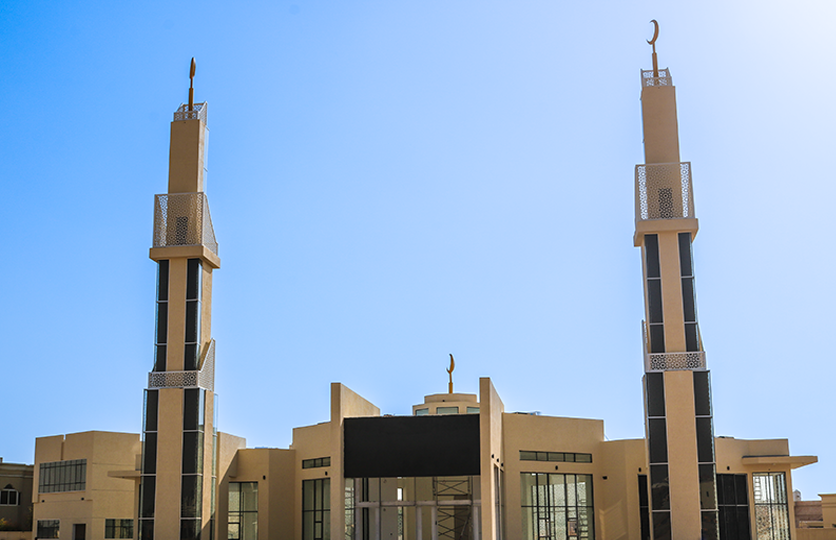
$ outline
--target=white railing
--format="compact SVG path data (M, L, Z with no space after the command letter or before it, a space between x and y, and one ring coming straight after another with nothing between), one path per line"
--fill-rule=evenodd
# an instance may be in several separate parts
M674 163L642 164L636 166L635 174L636 178L635 187L636 221L645 220L694 218L695 214L690 162Z
M169 388L202 388L209 391L214 391L215 340L211 340L201 360L201 366L200 370L178 371L150 372L148 380L148 389Z
M153 247L204 245L212 251L217 254L218 248L214 233L206 195L202 192L194 193L160 194L155 196L154 227Z
M706 369L705 351L687 352L655 353L645 354L645 372L656 371L695 370L702 370Z
M654 76L653 70L642 70L641 73L642 87L673 86L670 72L667 68L658 70L658 76Z
M184 120L199 119L206 123L207 121L208 105L206 101L201 103L195 103L192 111L188 111L188 104L181 104L180 106L174 114L174 120L177 121Z

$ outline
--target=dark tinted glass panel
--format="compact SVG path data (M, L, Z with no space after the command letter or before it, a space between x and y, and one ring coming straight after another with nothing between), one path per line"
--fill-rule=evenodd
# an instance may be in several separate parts
M145 518L154 518L155 491L155 476L143 476L141 482L140 505L140 517Z
M197 388L192 389L185 389L183 399L184 399L183 412L183 429L187 431L196 430L198 429L200 413L200 397L201 389Z
M139 540L154 540L154 524L153 520L144 520L140 522L139 533Z
M657 279L647 280L648 306L648 311L649 323L659 323L663 322L662 293L661 280Z
M686 323L685 326L686 348L687 351L691 352L700 350L700 347L698 337L698 325L695 323Z
M199 520L189 519L181 519L181 525L180 540L199 540L200 536Z
M645 235L645 246L647 278L656 278L660 277L659 253L658 244L658 236L654 234L650 235Z
M717 508L715 494L715 472L713 464L703 464L699 466L700 493L701 509L704 510L714 510Z
M718 504L723 505L736 505L736 499L734 475L730 475L718 474L717 477Z
M650 463L666 463L668 460L666 432L666 420L663 418L649 418L648 422L650 458Z
M168 299L169 268L169 260L163 260L158 263L157 299L160 301L164 301Z
M657 325L649 325L651 353L665 353L664 330L663 325L659 324Z
M157 431L158 413L158 404L159 390L145 390L145 411L144 418L145 422L144 429L146 431Z
M720 538L724 540L737 540L738 534L736 524L736 508L732 507L719 507L719 518Z
M644 508L640 511L641 515L641 540L651 540L650 527L650 515L648 509Z
M181 517L188 518L200 517L201 485L201 477L196 475L190 476L182 476L181 505Z
M681 273L682 276L693 276L691 249L691 234L686 232L687 233L679 233L678 237L679 243L679 249Z
M647 475L638 475L638 481L639 499L640 507L645 507L649 506L648 498L647 481Z
M698 461L704 463L709 463L714 461L713 448L712 422L711 418L696 418L697 438Z
M702 540L719 540L718 537L717 511L704 511L701 513L702 523Z
M194 431L196 432L183 432L182 474L189 474L202 473L203 457L203 433Z
M150 432L145 434L145 439L142 446L142 470L143 474L156 474L157 446L157 432Z
M664 380L663 373L649 373L645 375L647 399L647 406L648 416L654 417L661 416L665 416Z
M194 343L185 345L184 356L184 370L195 370L199 369L198 362L198 345Z
M167 319L168 303L157 303L157 314L156 321L157 319L156 336L156 343L163 344L167 342Z
M186 298L187 300L199 298L200 281L200 275L201 267L199 259L189 259L187 265L187 294Z
M671 540L671 533L670 512L653 512L653 536L654 540Z
M185 341L190 343L198 341L199 327L199 315L200 303L196 301L190 301L186 303L186 318Z
M681 280L682 284L683 305L684 319L687 322L695 322L696 320L694 282L693 278L688 277Z
M747 475L743 474L739 475L734 475L735 485L736 503L740 505L748 505L748 486Z
M709 372L699 372L695 371L693 377L695 400L695 414L698 416L711 416L710 392L709 377Z
M166 371L166 354L167 346L163 344L164 345L155 345L155 354L154 371Z
M751 536L750 529L750 522L748 506L738 506L736 509L736 525L738 532L738 538L742 539L749 540Z
M667 465L650 465L651 494L651 505L653 510L670 510L670 504L668 470Z

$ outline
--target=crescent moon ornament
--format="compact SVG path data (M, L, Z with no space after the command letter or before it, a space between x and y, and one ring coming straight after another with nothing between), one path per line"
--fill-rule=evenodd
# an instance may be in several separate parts
M446 370L449 375L448 393L453 394L453 386L452 373L455 368L455 364L454 359L452 354L450 354L450 367Z
M647 43L652 45L654 46L659 34L659 27L658 23L655 19L650 21L650 22L654 24L654 33L652 39L647 41Z

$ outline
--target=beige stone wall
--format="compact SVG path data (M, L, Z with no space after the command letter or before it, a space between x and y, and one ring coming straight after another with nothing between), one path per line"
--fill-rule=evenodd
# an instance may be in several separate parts
M105 519L134 519L135 509L135 480L110 476L108 472L130 470L136 467L136 455L141 452L140 436L136 434L91 431L60 436L36 438L34 513L33 526L36 530L38 520L60 519L60 538L72 538L73 524L86 524L86 537L93 540L104 539ZM37 493L39 465L45 462L76 460L87 459L86 490L54 493Z

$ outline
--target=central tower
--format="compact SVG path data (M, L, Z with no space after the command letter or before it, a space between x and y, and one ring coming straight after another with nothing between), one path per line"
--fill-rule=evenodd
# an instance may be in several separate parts
M204 185L206 175L207 103L193 103L193 91L190 87L189 104L178 107L171 125L170 160L168 193L155 196L154 237L149 257L158 264L156 312L155 360L145 393L141 482L139 501L139 539L144 540L184 540L213 539L215 493L214 348L211 332L212 271L220 266ZM195 68L192 59L191 78Z
M709 373L698 327L691 246L699 228L695 215L690 162L680 162L675 92L669 69L658 69L655 47L658 25L653 40L653 69L641 72L642 89L641 93L645 163L636 167L636 222L634 244L642 249L645 308L645 319L643 323L645 420L648 464L650 469L650 501L652 536L654 540L716 540L718 536L715 465Z

